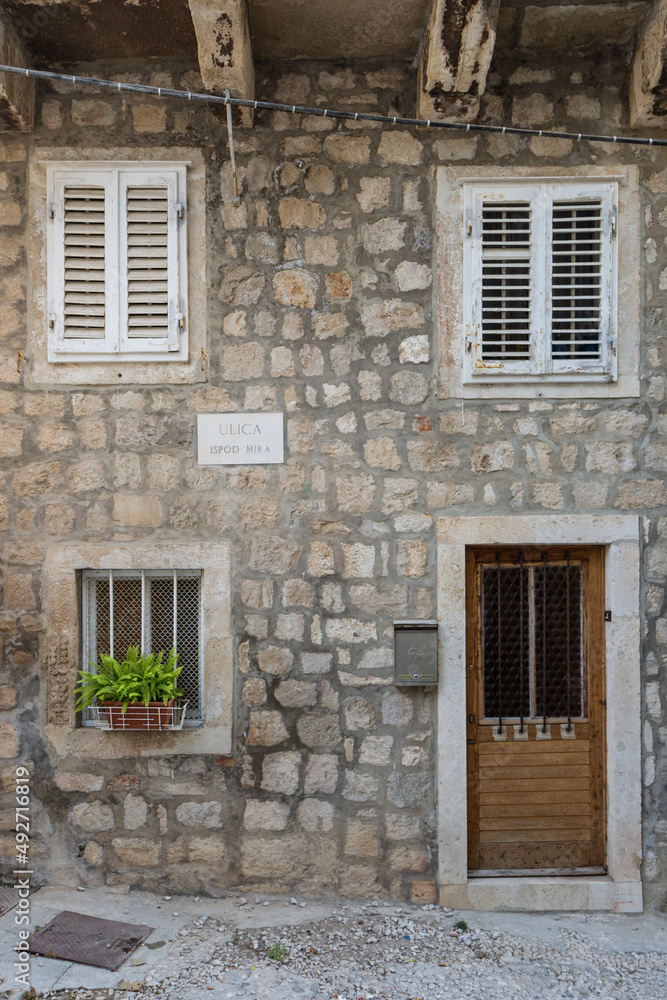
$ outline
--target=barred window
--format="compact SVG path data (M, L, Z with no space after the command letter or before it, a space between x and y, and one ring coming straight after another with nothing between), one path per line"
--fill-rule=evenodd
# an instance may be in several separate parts
M138 646L143 653L165 651L165 655L175 646L179 656L178 664L183 667L178 683L187 700L186 724L194 725L203 720L202 703L202 629L201 570L88 570L83 573L82 586L83 608L83 660L87 670L96 664L103 653L122 660L129 646ZM84 725L90 720L85 711L83 717Z

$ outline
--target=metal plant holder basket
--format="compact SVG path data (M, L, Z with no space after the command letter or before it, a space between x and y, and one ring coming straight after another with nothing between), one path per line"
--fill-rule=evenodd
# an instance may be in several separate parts
M165 705L163 702L150 702L147 707L140 703L128 705L123 714L121 702L108 702L100 704L92 704L89 709L91 715L90 720L95 727L105 731L175 731L182 730L188 701L171 701Z

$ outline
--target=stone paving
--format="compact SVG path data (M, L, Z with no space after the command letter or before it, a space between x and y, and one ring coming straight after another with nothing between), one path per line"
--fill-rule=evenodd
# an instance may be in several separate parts
M47 889L35 896L36 923L66 907L156 926L148 940L117 973L46 959L32 958L31 979L36 997L55 1000L200 1000L212 996L226 1000L471 1000L584 1000L663 1000L667 995L667 919L661 915L625 916L590 914L459 913L433 906L417 907L388 902L352 903L265 896L235 897L222 900L156 897L142 892L126 896ZM0 954L0 988L10 986L0 997L21 998L25 991L11 989L9 953ZM0 942L4 942L11 923L8 914L0 920Z

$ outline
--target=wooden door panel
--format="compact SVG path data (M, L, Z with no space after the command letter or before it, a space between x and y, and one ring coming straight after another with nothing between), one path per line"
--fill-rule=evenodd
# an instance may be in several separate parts
M587 717L572 720L569 734L561 732L562 719L548 719L547 737L541 739L544 723L523 720L524 739L514 739L517 719L493 721L483 718L484 702L481 567L497 556L497 550L471 551L467 558L468 726L468 822L470 871L555 870L599 869L604 863L604 743L603 550L582 547L567 553L550 549L548 560L567 558L567 584L569 589L571 559L577 561L582 596L581 621L576 623L581 632L582 703ZM499 566L510 565L517 552L503 551ZM541 563L545 590L548 575ZM539 602L535 599L530 607L534 614ZM568 651L568 675L572 677ZM521 559L521 572L527 564ZM496 668L500 677L500 659ZM497 618L500 622L500 599Z

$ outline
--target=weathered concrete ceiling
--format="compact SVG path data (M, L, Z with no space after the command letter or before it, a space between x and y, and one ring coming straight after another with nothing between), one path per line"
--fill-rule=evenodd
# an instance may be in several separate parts
M40 66L128 58L188 59L196 62L198 55L197 39L188 0L0 0L3 8L35 62ZM248 0L252 50L256 60L373 58L379 56L414 59L433 6L430 0ZM501 0L496 48L582 48L632 44L639 24L652 0Z

